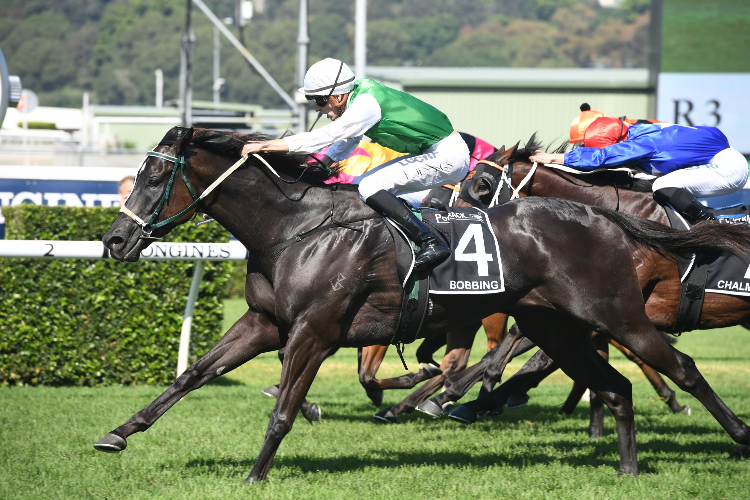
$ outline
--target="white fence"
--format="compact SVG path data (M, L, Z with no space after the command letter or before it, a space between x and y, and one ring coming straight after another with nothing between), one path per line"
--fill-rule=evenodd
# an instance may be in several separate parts
M141 258L157 260L193 260L197 261L189 292L181 331L177 367L177 377L187 368L191 330L194 311L203 274L203 261L241 261L247 259L248 253L244 246L239 241L231 241L227 243L172 243L154 242L141 253ZM109 258L109 251L101 242L81 241L21 240L0 240L0 258L33 258L94 259Z

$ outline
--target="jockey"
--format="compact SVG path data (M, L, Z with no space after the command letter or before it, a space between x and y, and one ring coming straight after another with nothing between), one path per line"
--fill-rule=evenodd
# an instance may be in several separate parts
M541 163L564 165L583 170L632 165L657 176L652 188L655 200L662 205L669 204L691 223L716 218L696 197L711 197L729 194L742 188L748 180L748 165L743 155L731 148L725 135L718 128L699 126L693 127L662 123L636 122L631 125L631 120L601 116L595 119L586 127L582 146L563 154L551 154L537 150L530 160Z
M415 269L428 269L450 255L450 248L425 224L408 209L396 196L460 181L466 176L469 166L469 152L465 142L441 111L405 93L395 90L369 79L356 79L349 67L341 61L328 58L313 64L305 75L304 86L298 90L315 102L316 111L323 113L334 122L316 130L270 141L248 143L243 147L242 154L278 151L313 152L330 145L327 162L341 161L351 155L365 134L375 143L408 155L396 158L361 176L359 184L359 194L367 205L399 224L420 248L415 260Z

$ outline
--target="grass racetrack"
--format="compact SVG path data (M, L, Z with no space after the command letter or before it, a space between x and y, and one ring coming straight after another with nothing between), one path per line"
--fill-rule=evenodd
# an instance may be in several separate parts
M595 441L587 439L588 407L582 402L571 418L556 414L572 384L558 372L531 392L530 404L467 427L446 419L433 420L419 413L401 416L399 425L379 425L370 417L375 410L357 381L355 349L345 349L324 363L307 399L322 406L323 423L310 425L300 415L280 448L266 482L253 485L241 485L259 451L274 402L259 390L278 381L280 366L275 353L264 355L184 398L147 432L133 435L123 453L116 455L94 451L92 444L158 395L164 387L45 388L0 388L0 499L98 498L126 499L211 498L345 498L349 499L454 498L747 498L750 481L750 460L728 460L734 443L696 399L678 390L679 402L692 406L692 416L670 414L635 366L618 354L612 354L612 364L633 382L641 477L617 477L618 456L613 416L605 411L605 438ZM740 327L689 333L682 336L677 346L692 357L719 395L745 422L750 420L750 332ZM395 352L390 352L379 375L385 377L404 373ZM386 391L384 405L393 405L408 393L404 391ZM242 313L242 303L230 301L227 308L228 321ZM482 357L486 340L477 338L471 363ZM414 346L408 346L406 360L414 368ZM506 375L512 374L522 363L514 360Z

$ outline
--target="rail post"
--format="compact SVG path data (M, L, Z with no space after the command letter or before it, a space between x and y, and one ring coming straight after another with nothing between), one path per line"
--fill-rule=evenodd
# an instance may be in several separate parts
M195 307L204 270L204 261L198 260L196 264L190 288L181 331L178 355L177 378L185 371L188 365L188 360L190 341L192 323Z

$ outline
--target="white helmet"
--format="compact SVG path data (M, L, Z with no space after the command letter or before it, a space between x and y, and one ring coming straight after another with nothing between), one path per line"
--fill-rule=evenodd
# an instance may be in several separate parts
M354 87L355 76L349 67L341 61L331 58L326 58L312 65L306 73L304 80L304 87L297 90L306 95L337 95L344 94L350 91Z

